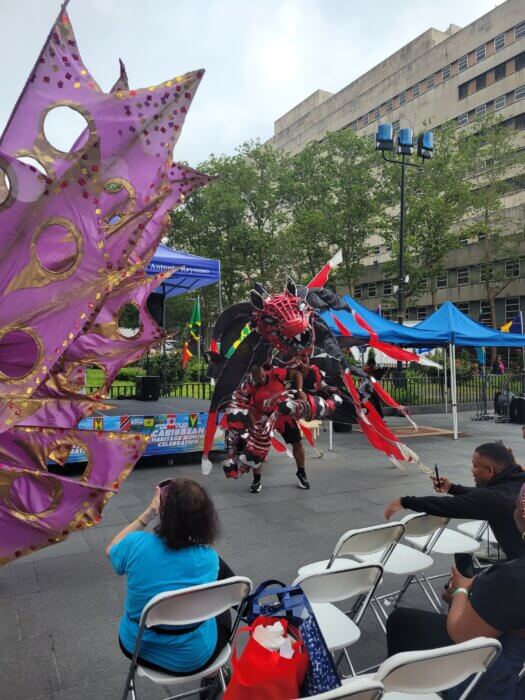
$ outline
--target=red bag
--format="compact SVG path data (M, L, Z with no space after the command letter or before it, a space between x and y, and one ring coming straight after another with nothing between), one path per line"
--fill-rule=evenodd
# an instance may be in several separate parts
M237 657L235 644L232 653L231 662L233 674L224 694L224 700L287 700L300 697L300 688L305 678L308 666L308 655L304 648L298 631L284 619L260 616L254 620L251 626L240 629L239 633L246 631L250 632L250 637L241 657ZM294 654L291 659L283 658L278 651L272 651L264 647L251 636L255 628L260 625L266 626L273 624L278 621L283 625L284 632L296 639L292 644Z

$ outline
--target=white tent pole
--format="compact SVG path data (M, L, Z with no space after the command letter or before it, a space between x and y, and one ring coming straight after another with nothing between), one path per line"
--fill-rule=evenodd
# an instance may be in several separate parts
M333 451L333 423L330 419L329 424L329 451Z
M447 372L447 368L448 356L446 347L443 348L444 358L444 392L445 412L446 416L448 413L448 391Z
M450 350L450 359L451 381L451 399L453 422L453 439L458 440L458 425L457 402L457 393L456 360L456 351L455 344L450 344L449 348Z

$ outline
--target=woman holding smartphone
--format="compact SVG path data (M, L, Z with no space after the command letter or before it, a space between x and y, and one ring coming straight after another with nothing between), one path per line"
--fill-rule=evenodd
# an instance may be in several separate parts
M119 628L119 640L121 649L128 658L132 658L137 637L142 610L152 597L163 592L211 582L234 574L221 560L212 546L219 533L219 520L213 503L204 489L196 482L190 479L181 478L162 482L156 487L154 496L149 506L108 544L106 552L117 574L126 576L127 588L124 611ZM194 673L209 664L220 652L228 641L231 630L230 614L228 610L217 618L189 627L159 627L145 630L138 658L139 664L156 670L183 675ZM147 525L159 516L159 521L153 531L146 531Z
M450 606L448 615L413 609L396 608L387 620L387 643L389 656L402 651L429 649L450 645L478 637L497 637L503 646L501 654L484 675L469 696L469 700L516 700L525 698L525 679L518 683L518 677L525 664L525 601L523 594L525 587L525 555L516 559L492 566L473 577L464 576L457 568L453 568L450 583L443 597ZM520 492L514 516L517 527L525 540L525 485ZM457 700L468 683L467 682L450 690L443 696L448 700Z

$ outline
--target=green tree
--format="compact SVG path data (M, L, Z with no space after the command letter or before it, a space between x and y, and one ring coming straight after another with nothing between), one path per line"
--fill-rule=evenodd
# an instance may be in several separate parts
M335 280L339 283L345 285L353 295L354 285L363 269L363 259L368 253L368 240L371 232L381 232L385 225L384 209L387 192L383 178L378 177L378 156L370 139L359 136L352 130L348 129L328 134L322 143L321 155L328 184L328 193L322 211L325 216L328 230L328 242L336 249L341 249L343 254L343 263L336 271Z
M496 310L495 301L508 285L512 278L506 278L503 269L494 263L509 256L515 257L517 244L523 239L524 231L523 223L517 223L507 216L502 199L508 190L507 179L523 171L523 154L517 151L517 145L508 129L502 124L501 119L492 114L477 122L469 138L471 169L469 180L471 189L469 214L473 218L467 231L471 237L477 237L481 244L483 272L482 277L491 314L491 325L496 328Z

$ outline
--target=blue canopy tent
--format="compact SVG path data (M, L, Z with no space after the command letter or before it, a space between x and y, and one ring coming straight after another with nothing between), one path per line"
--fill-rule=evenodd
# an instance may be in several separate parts
M445 336L449 347L451 378L451 392L453 421L454 439L458 438L456 363L456 346L483 347L525 347L525 335L518 334L504 333L498 330L481 325L459 310L451 302L447 301L425 320L418 324L414 329L435 335L436 340Z
M343 299L352 310L356 311L369 325L375 329L382 341L408 347L448 347L449 351L451 378L451 397L454 433L455 440L458 436L456 360L456 346L483 347L525 347L525 335L506 333L481 325L460 311L449 300L425 320L413 327L403 326L380 316L360 304L347 294ZM348 311L332 311L356 338L361 335L361 343L368 335L356 322ZM330 326L335 335L341 335L329 312L324 312L323 317ZM445 360L445 384L446 382L446 358Z
M454 345L474 347L525 347L525 335L507 333L481 325L459 310L453 303L447 301L426 319L413 328L438 339L446 338L445 342ZM433 342L429 337L429 344L435 345L444 343Z
M171 249L160 244L146 269L148 274L152 275L173 269L175 273L154 291L169 298L185 293L191 292L208 285L220 282L220 260L210 259Z

